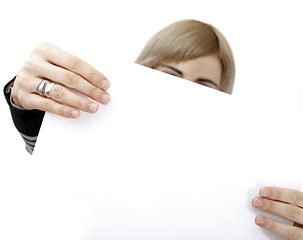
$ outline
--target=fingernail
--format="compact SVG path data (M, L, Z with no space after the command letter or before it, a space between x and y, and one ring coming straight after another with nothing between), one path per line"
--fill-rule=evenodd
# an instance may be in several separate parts
M89 111L93 113L95 113L97 111L98 105L95 103L89 103L88 106Z
M110 96L107 94L102 94L100 97L100 102L103 104L107 104L110 100Z
M256 224L260 226L264 226L266 222L266 218L263 216L259 216L258 218L257 216L256 223Z
M79 117L80 113L79 115L79 111L75 110L72 110L70 114L71 114L71 117L75 118Z
M107 80L100 80L98 85L99 85L100 88L105 90L109 88L109 81Z
M264 205L264 201L260 198L256 198L254 201L253 205L256 207L263 207Z
M271 191L269 189L265 188L263 188L260 193L261 196L264 197L270 197L271 195Z

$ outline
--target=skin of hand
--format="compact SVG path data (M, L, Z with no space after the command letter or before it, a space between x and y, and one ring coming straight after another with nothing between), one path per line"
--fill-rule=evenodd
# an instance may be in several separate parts
M72 55L53 45L48 43L39 43L36 47L29 58L25 61L24 65L16 77L12 90L12 98L14 103L19 106L29 110L36 109L48 112L69 118L77 118L80 114L80 110L90 113L95 113L98 109L97 101L102 104L107 104L110 100L110 96L106 91L109 87L110 83L108 79L101 73L84 61L77 57ZM52 82L56 83L51 92L51 98L41 97L36 91L37 84L42 78ZM72 89L92 99L92 100L70 91L68 88Z
M262 187L259 192L260 196L253 199L252 204L255 208L278 215L293 221L296 223L292 226L278 221L263 215L258 215L255 219L255 223L259 226L263 228L273 232L287 239L292 240L299 240L303 239L303 229L300 227L303 223L303 193L299 191L291 189L275 187Z

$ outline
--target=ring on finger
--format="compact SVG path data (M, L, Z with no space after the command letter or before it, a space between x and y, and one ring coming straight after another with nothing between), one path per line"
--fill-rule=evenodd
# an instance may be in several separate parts
M40 95L44 97L50 98L51 97L51 93L53 88L55 85L55 83L53 82L48 81L44 79L41 79L38 83L36 88L36 92Z

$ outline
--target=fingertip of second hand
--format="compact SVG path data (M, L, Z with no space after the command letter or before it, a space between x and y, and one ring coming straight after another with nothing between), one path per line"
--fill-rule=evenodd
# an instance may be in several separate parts
M101 104L102 103L104 105L108 104L109 103L111 98L109 94L107 93L105 93L101 95L99 100Z
M100 88L104 90L107 90L109 88L110 84L109 80L105 79L103 79L99 81L98 86Z
M258 215L255 219L255 223L259 226L263 227L266 223L266 218L264 216L260 215Z

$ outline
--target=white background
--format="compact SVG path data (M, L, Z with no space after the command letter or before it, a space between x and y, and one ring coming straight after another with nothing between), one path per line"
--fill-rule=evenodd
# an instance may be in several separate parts
M177 20L191 18L211 23L224 33L233 50L237 68L236 81L233 97L246 100L249 107L259 106L261 100L271 110L265 112L264 108L260 113L260 117L272 112L277 115L280 105L284 109L288 109L291 117L296 124L302 116L302 105L298 104L302 100L302 80L303 76L301 58L303 51L302 19L300 1L291 1L286 5L285 1L186 1L178 3L174 1L154 1L150 2L138 1L113 1L104 3L99 1L53 1L49 2L35 1L12 1L2 4L0 9L1 31L1 61L0 78L3 85L15 75L22 66L23 62L30 54L37 42L45 41L53 43L70 52L86 60L102 72L102 66L116 64L118 70L121 63L128 62L133 62L148 39L157 31L168 24ZM23 141L14 128L4 98L1 98L2 121L1 128L1 149L3 153L1 160L1 170L10 176L14 175L14 165L18 164L18 160L28 159L28 155L25 150ZM285 118L288 124L290 119L282 113L280 117ZM283 131L287 131L287 126L282 126ZM298 171L301 167L295 167L294 172ZM6 182L8 190L11 183Z

